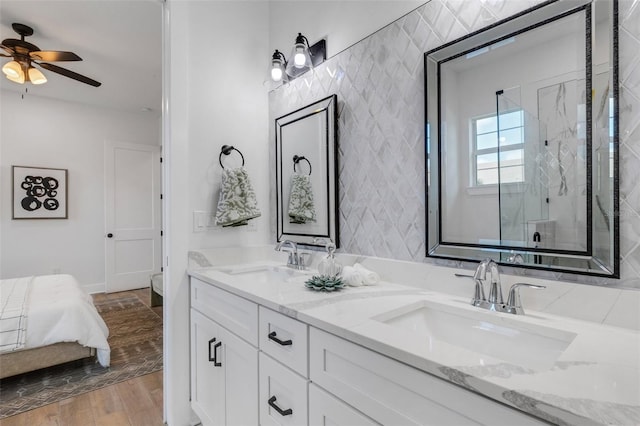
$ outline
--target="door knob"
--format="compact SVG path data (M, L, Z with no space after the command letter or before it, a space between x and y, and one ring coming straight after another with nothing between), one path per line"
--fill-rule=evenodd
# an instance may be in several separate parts
M107 236L108 238L112 238L113 236L113 234L112 233L108 233Z

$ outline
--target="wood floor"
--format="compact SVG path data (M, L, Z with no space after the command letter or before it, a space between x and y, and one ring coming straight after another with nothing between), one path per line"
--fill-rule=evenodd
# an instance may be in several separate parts
M154 373L132 379L106 387L17 415L0 420L0 426L143 426L163 426L162 414L163 410L163 393L162 370ZM117 297L127 293L133 293L146 304L150 305L149 288L127 292L93 295L94 299ZM157 314L162 315L162 306L152 308Z

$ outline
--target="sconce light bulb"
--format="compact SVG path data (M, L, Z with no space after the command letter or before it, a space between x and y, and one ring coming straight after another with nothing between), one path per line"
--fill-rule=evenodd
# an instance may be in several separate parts
M281 80L283 75L282 69L280 67L276 67L274 66L271 70L271 76L272 80L277 82Z
M306 61L306 57L304 53L304 47L299 47L296 49L296 53L294 57L294 64L297 68L301 68L305 66Z

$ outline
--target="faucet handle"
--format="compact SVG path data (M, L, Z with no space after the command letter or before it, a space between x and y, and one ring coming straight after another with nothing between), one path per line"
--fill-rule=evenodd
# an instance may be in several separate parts
M454 273L454 276L464 278L468 278L472 279L475 283L475 289L474 296L471 301L471 305L475 306L479 306L486 301L483 284L481 280L474 277L473 275Z
M305 252L300 252L302 253L298 253L298 265L299 269L305 269L307 265L307 258L311 258L311 253Z
M489 265L491 276L490 289L488 301L491 303L502 305L504 303L501 285L500 280L500 276L498 266L495 262L491 261Z
M508 299L506 308L508 312L518 314L524 314L524 310L522 306L519 290L522 287L526 287L534 289L543 289L547 286L536 285L525 283L517 283L512 285L509 291Z

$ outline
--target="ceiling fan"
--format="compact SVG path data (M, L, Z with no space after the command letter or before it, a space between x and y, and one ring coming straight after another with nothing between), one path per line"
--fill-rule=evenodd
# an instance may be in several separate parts
M2 41L0 48L9 54L5 54L0 51L0 56L13 58L13 60L5 64L2 68L2 70L8 79L17 83L23 84L26 80L34 84L41 84L46 82L47 80L40 70L34 67L35 64L42 68L95 87L99 87L101 83L90 78L72 71L50 63L48 62L69 61L79 61L83 60L79 56L72 52L64 51L42 51L35 45L25 41L25 37L33 35L33 29L26 25L18 23L12 23L12 29L21 36L20 40L8 38Z

